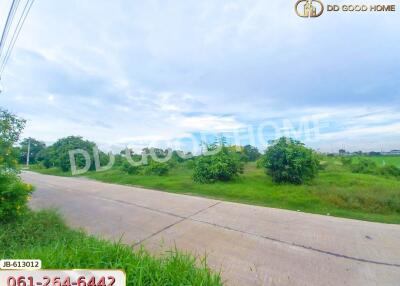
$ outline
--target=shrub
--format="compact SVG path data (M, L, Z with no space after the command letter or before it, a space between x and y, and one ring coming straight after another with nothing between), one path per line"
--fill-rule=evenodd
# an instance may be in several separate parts
M221 151L214 155L204 156L204 155L197 159L195 164L193 177L194 181L202 183L209 183L217 181L228 181L235 177L243 171L243 166L239 159L237 155L233 153L226 148L222 147Z
M26 212L27 208L27 203L30 196L33 190L32 186L27 184L23 183L17 175L11 172L1 172L0 175L0 222L5 222L16 218L22 215Z
M127 173L131 175L138 174L140 170L139 166L135 166L131 164L127 161L124 161L122 164L122 170Z
M379 174L387 176L393 176L399 178L400 178L400 168L397 167L393 165L386 165L380 168L379 169Z
M350 166L352 163L352 159L354 158L350 157L341 156L340 159L343 165L346 166Z
M256 167L259 168L264 168L266 163L266 156L263 156L259 158L256 162Z
M191 159L190 159L185 162L185 166L186 168L191 170L194 169L195 165L195 160Z
M328 166L328 162L327 161L323 161L319 160L319 162L318 169L322 171L326 170Z
M297 184L300 184L315 177L318 171L319 162L316 153L312 150L305 147L303 143L290 138L282 137L267 149L265 156L265 168L275 182L285 182Z
M162 176L168 174L170 168L168 164L166 163L160 163L153 160L150 160L149 164L145 167L145 174L151 175L155 175Z
M378 169L377 164L373 161L369 159L365 159L363 158L356 162L356 163L351 165L351 169L353 173L373 174L377 174L378 173Z
M19 118L5 110L0 108L0 222L4 222L12 220L21 215L27 210L27 202L33 189L30 185L23 183L19 177L16 169L17 159L15 149L13 146L19 139L20 134L24 128L25 120Z

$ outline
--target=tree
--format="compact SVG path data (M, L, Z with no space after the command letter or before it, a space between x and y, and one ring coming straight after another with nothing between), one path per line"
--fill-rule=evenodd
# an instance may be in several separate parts
M69 151L80 149L85 151L89 153L90 159L90 170L95 168L93 152L93 148L97 145L93 142L86 140L79 136L70 136L57 140L53 145L38 153L37 160L47 167L53 166L58 167L65 172L71 170L71 164L69 155ZM85 166L86 162L85 158L81 154L75 155L75 160L77 168L81 168ZM107 156L102 152L99 157L102 165L107 160Z
M45 143L37 140L33 138L25 138L20 144L21 149L20 150L20 163L25 163L27 159L28 148L28 146L30 150L29 161L30 163L34 164L37 162L37 158L39 153L46 148L46 147Z
M243 153L246 160L246 161L251 162L253 162L259 159L261 155L258 149L258 148L255 147L250 145L245 145L243 148Z
M13 146L19 139L21 133L25 125L26 121L5 110L0 108L0 167L10 169L15 169L17 163L16 158L16 149L13 148Z
M43 149L37 154L36 159L37 162L40 163L46 168L54 167L55 165L56 158L55 151L53 146L51 146L44 149Z
M273 180L278 183L285 182L297 184L300 184L315 177L318 171L319 162L316 153L312 150L304 146L304 144L299 141L290 138L282 137L267 149L265 156L265 166L267 173L271 175Z
M32 186L29 185L22 182L18 175L16 168L17 162L13 146L19 139L21 133L25 125L25 120L24 120L5 110L0 108L0 223L13 219L23 214L27 209L27 202L33 190Z
M80 149L87 151L90 155L91 161L91 169L95 168L94 167L93 152L93 148L96 147L96 144L87 140L85 140L79 136L70 136L65 138L60 139L52 145L56 158L54 158L55 165L59 167L62 171L67 171L71 170L71 164L69 155L69 151ZM75 156L76 167L81 168L85 166L86 162L84 157L80 155Z

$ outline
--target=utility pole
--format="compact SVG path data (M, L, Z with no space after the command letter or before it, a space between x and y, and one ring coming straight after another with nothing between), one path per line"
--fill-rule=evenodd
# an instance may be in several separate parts
M26 165L28 169L29 167L30 152L30 141L31 141L29 137L28 145L27 156L26 161Z

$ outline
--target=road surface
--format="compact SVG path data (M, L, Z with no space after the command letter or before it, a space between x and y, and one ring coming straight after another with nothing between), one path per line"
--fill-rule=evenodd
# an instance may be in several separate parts
M84 228L87 232L109 239L122 239L126 244L143 245L155 254L160 254L176 245L178 249L202 256L207 253L208 264L215 270L220 271L227 285L352 285L400 285L400 225L392 225L337 218L241 204L125 186L103 183L80 178L55 177L25 171L22 175L24 180L36 186L36 190L31 201L31 206L35 209L54 207L58 208L72 226Z

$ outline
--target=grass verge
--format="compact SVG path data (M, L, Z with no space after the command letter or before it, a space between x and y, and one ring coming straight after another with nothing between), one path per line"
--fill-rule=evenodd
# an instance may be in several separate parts
M197 261L194 257L174 251L169 252L159 258L154 257L144 250L133 251L130 247L119 243L114 243L87 235L83 232L70 229L65 224L58 214L53 211L42 211L30 213L17 221L6 224L0 224L0 258L17 259L42 259L43 269L124 269L127 275L127 285L158 285L222 285L220 276L211 272L207 267L205 261Z

